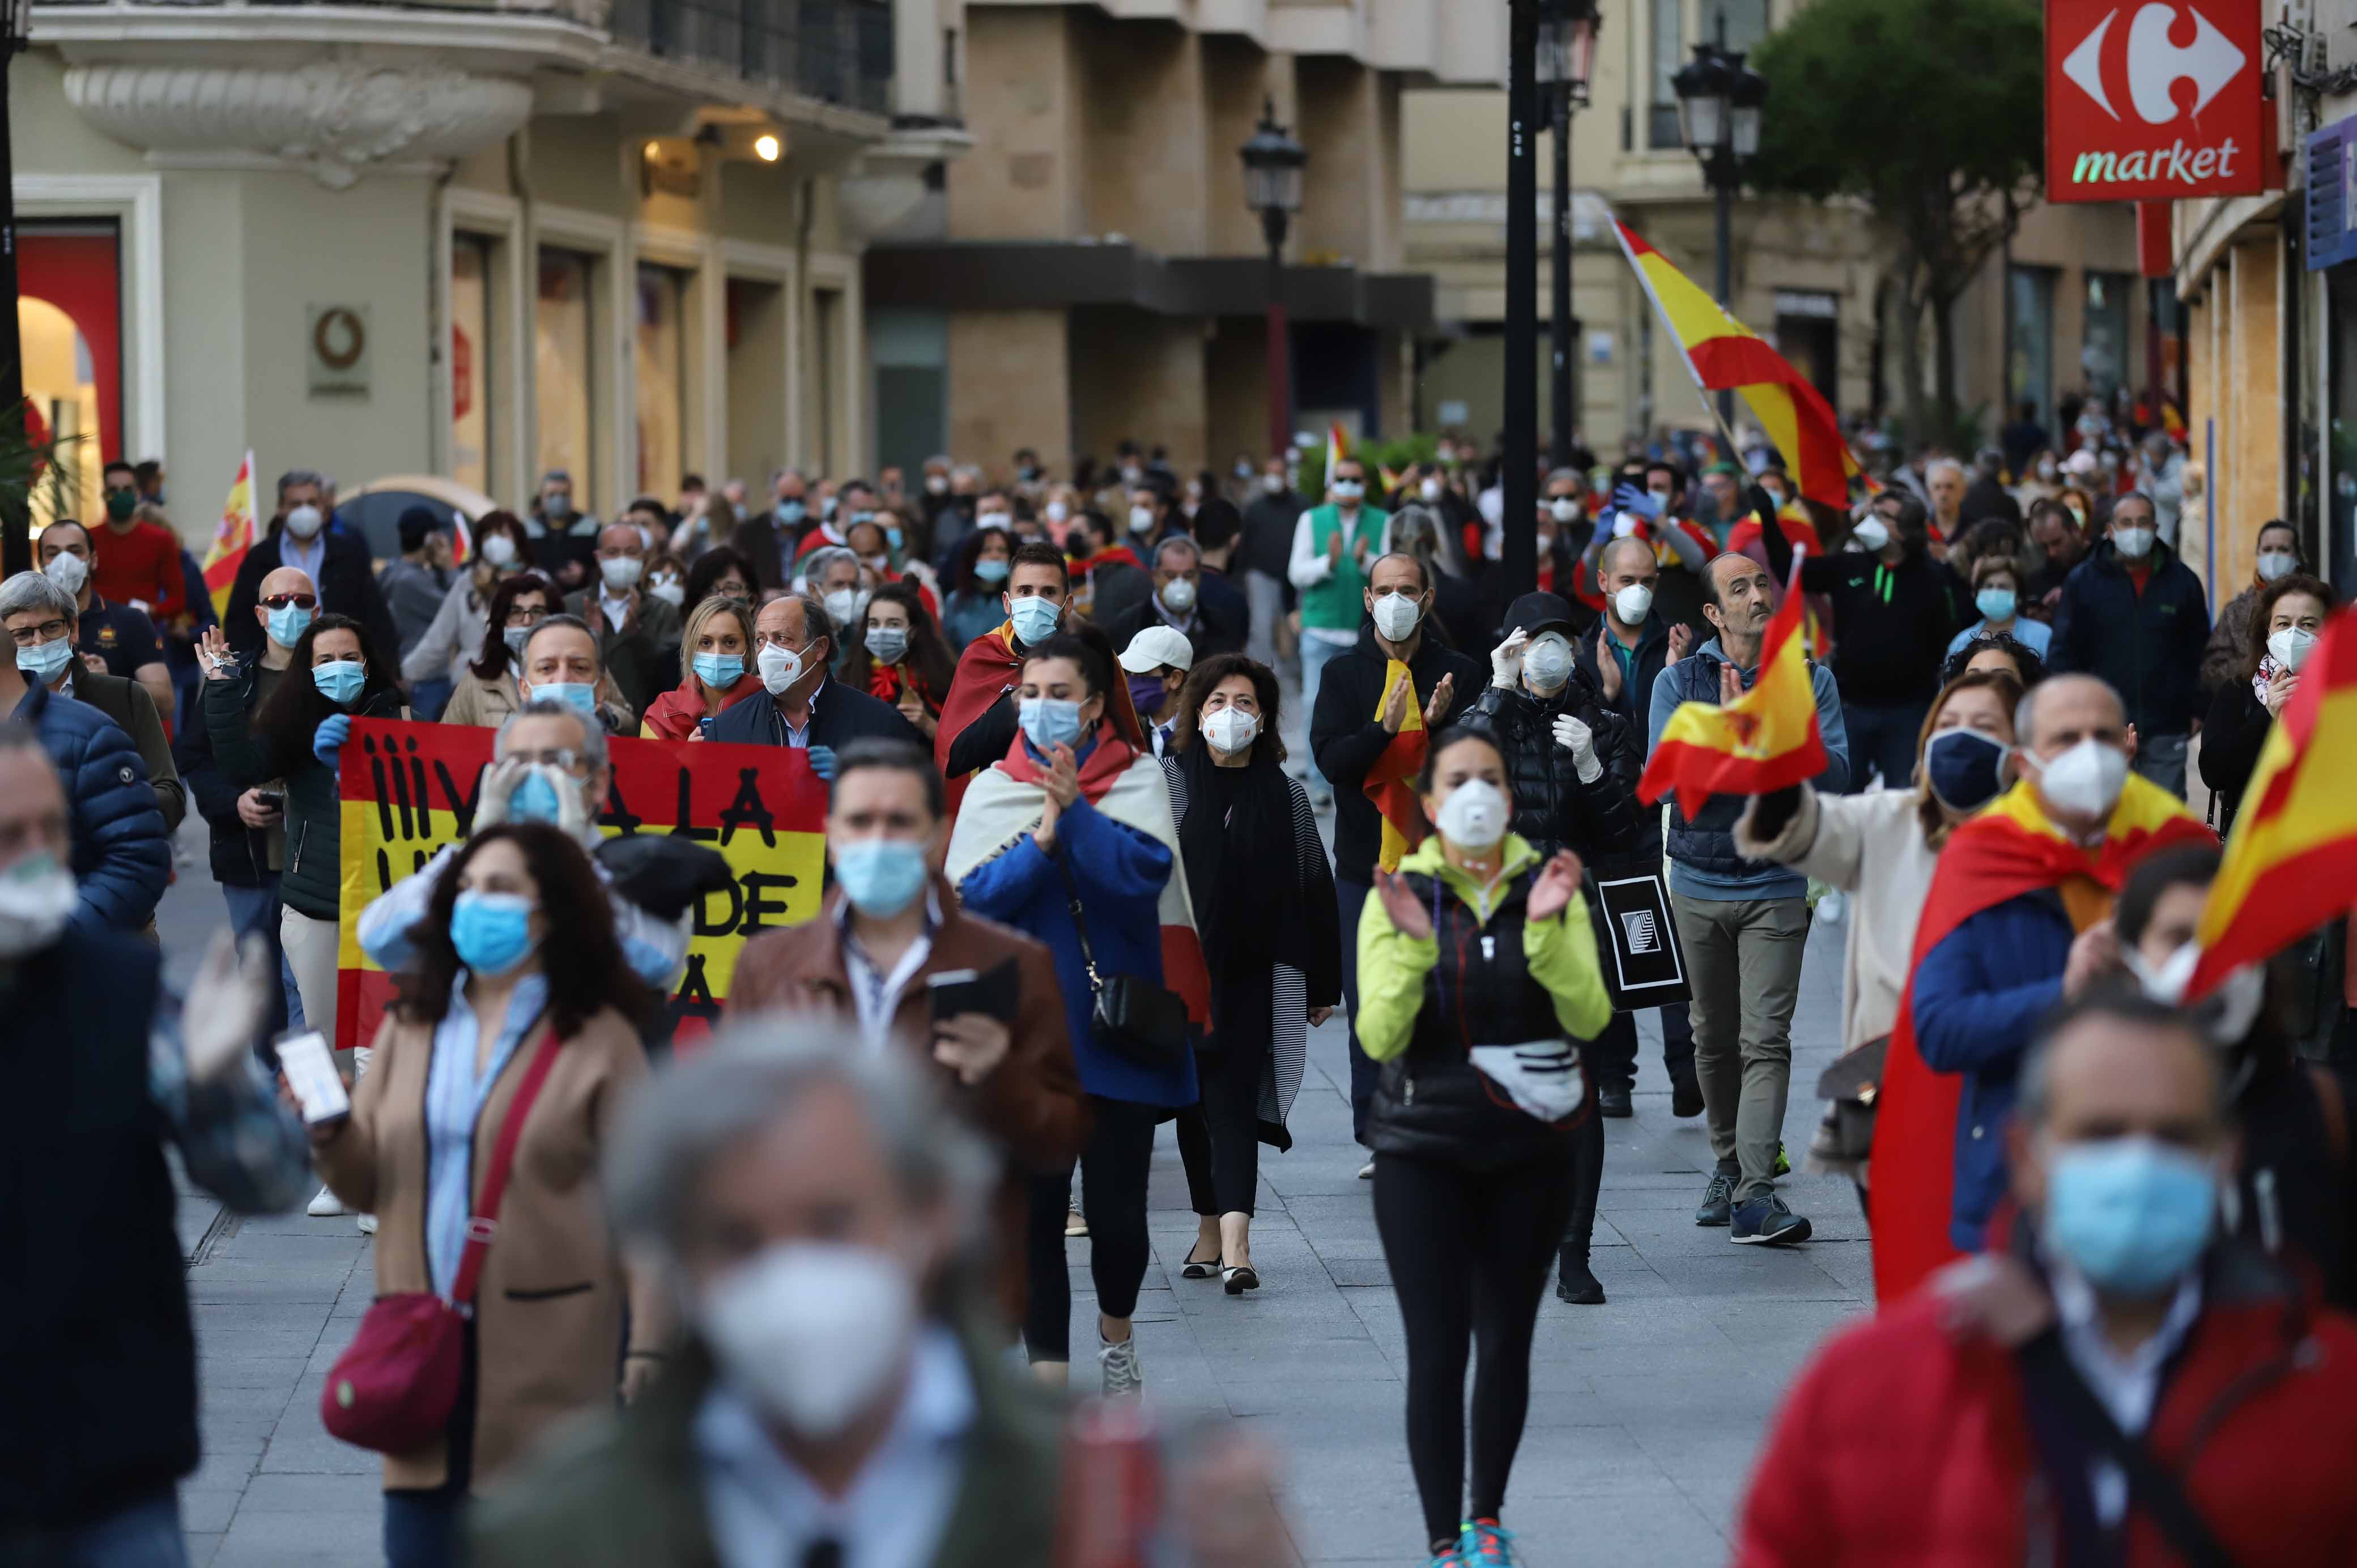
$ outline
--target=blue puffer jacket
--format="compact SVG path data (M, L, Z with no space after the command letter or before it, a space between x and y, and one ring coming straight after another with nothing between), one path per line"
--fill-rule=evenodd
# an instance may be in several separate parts
M1952 1241L1965 1251L1981 1250L1990 1218L2007 1191L2002 1134L2017 1098L2018 1070L2039 1018L2061 998L2061 980L2075 934L2059 892L2042 889L2005 901L1967 918L1923 956L1913 976L1911 1009L1918 1053L1936 1071L1962 1074L1964 1081L1954 1135Z
M60 775L70 805L72 839L71 869L79 886L81 903L70 928L77 931L135 933L146 928L168 880L171 862L169 838L140 753L129 736L99 710L35 684L12 716L32 727Z

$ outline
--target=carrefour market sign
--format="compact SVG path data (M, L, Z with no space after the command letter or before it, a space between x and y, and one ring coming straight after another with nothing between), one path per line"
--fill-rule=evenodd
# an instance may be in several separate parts
M2254 194L2270 188L2261 142L2266 130L2258 0L2047 0L2047 199L2056 201L2108 201Z

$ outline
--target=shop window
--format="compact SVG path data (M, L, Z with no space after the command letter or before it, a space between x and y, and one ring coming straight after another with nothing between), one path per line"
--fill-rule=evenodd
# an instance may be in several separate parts
M561 468L572 476L576 506L587 512L598 508L594 438L596 409L591 295L593 259L584 254L544 248L540 252L535 320L535 381L537 421L533 485L545 471Z
M640 495L671 495L684 469L685 337L683 328L687 274L669 268L642 264L638 271L635 346L638 448L635 489Z
M449 304L451 326L450 367L452 423L450 446L451 477L458 482L485 494L495 494L491 455L490 392L495 384L490 328L490 285L492 241L463 233L454 236Z
M1652 95L1649 108L1648 145L1654 149L1674 149L1682 144L1673 78L1684 62L1684 0L1652 0L1650 14L1652 33Z
M125 454L123 449L119 238L113 223L26 226L19 237L19 328L25 385L37 436L53 436L58 444L59 482L41 486L33 499L37 522L62 516L94 517L102 505L101 477L103 461L123 456L133 460L154 454Z
M2054 428L2054 370L2051 354L2054 325L2054 274L2051 269L2016 265L2008 273L2010 338L2007 351L2007 403L2016 406L2026 400L2035 405L2040 424Z
M2089 395L2108 403L2126 382L2129 365L2130 306L2135 282L2127 274L2087 273L2081 361L2084 387Z

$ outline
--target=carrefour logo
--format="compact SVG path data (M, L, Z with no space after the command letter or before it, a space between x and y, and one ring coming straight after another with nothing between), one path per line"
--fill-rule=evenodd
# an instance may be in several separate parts
M2181 120L2198 121L2203 111L2250 64L2248 54L2199 9L2152 0L2135 8L2124 27L2118 26L2126 7L2109 9L2061 61L2062 74L2126 134L2135 130L2121 103L2145 126L2164 126ZM2196 125L2191 145L2180 138L2166 148L2080 151L2071 176L2074 184L2165 182L2190 184L2234 175L2233 160L2247 151L2230 138L2206 145Z

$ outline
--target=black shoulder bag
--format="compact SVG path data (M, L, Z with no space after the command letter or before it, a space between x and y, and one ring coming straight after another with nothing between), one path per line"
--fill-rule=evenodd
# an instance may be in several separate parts
M1087 918L1061 844L1051 856L1065 884L1075 929L1093 994L1092 1022L1094 1034L1119 1055L1143 1069L1171 1070L1182 1065L1189 1047L1189 1021L1183 1000L1156 982L1134 975L1101 975L1087 932Z

